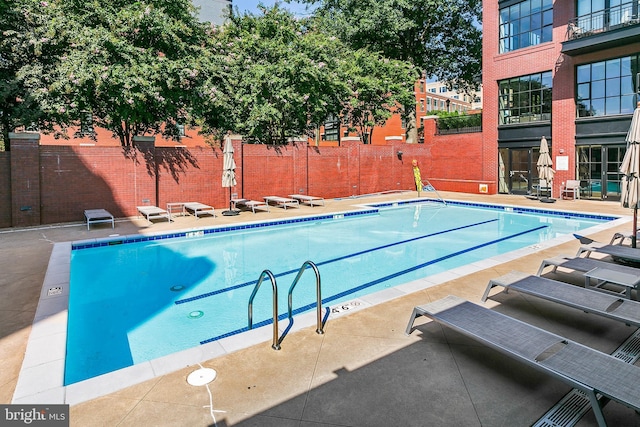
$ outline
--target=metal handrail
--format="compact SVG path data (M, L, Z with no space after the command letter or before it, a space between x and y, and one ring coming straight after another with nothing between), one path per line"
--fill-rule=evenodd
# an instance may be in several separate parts
M316 333L320 334L324 333L323 329L322 320L322 310L321 303L322 305L321 294L321 281L319 272L317 266L311 261L305 261L300 268L297 275L289 289L288 296L288 316L290 320L292 317L292 293L304 271L306 271L307 267L311 267L314 271L316 276L316 285L317 307L317 326Z
M574 40L579 38L601 33L607 32L614 29L630 25L635 25L640 23L638 13L634 8L634 2L629 2L604 9L599 10L573 18L568 21L567 32L567 40Z
M447 205L446 201L438 192L428 179L423 179L422 178L421 183L423 187L423 191L432 191L436 194L438 198L445 206ZM427 187L432 189L430 190L424 190L425 186L429 186Z
M273 274L268 270L263 270L250 297L248 307L248 329L252 329L253 321L253 301L256 294L265 277L268 276L273 288L273 342L272 347L275 351L280 349L278 331L278 301L276 280Z

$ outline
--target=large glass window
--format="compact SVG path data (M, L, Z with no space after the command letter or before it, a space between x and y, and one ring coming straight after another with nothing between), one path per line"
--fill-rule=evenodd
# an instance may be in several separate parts
M638 11L638 1L612 0L577 0L577 16L576 25L581 32L597 32L614 28L632 22Z
M602 116L621 114L632 114L635 107L635 76L638 72L638 55L624 57L576 66L576 80L577 84L576 93L577 117Z
M500 53L503 53L547 42L552 40L553 16L553 11L552 0L526 0L516 4L500 9L499 47Z
M514 124L534 121L551 120L552 94L552 75L550 70L546 72L539 73L503 80L499 82L499 112L500 124Z

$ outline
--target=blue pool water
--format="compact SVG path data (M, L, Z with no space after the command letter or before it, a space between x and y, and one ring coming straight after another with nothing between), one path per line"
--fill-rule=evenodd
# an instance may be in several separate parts
M247 303L261 271L268 269L277 277L280 315L287 316L287 292L301 265L309 259L316 264L321 275L323 308L364 295L584 229L614 218L558 214L546 215L514 209L469 207L431 203L421 204L413 203L359 214L331 215L299 219L295 222L265 223L187 233L128 241L114 240L97 244L76 244L72 252L65 384L72 383L247 330ZM302 276L293 296L294 312L313 310L315 306L315 277L310 271ZM271 286L266 282L259 290L253 305L253 327L271 323Z

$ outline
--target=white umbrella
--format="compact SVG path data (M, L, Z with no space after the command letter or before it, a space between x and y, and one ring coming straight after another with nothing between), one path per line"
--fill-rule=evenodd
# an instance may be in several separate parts
M232 209L231 194L231 188L237 184L235 174L236 165L234 159L234 151L231 139L227 134L225 141L223 151L223 162L222 183L222 187L229 188L230 197L229 204L229 211L223 211L222 214L226 216L237 215L239 212Z
M627 149L620 168L620 172L624 175L621 181L621 203L623 207L629 208L633 208L632 243L632 247L636 247L637 221L637 215L638 203L640 199L640 134L640 102L634 112L631 124L626 138L627 144Z
M555 172L552 168L552 160L550 155L547 141L544 135L541 140L539 157L537 162L538 176L540 180L544 180L548 182L549 187L552 187L552 182L554 178Z

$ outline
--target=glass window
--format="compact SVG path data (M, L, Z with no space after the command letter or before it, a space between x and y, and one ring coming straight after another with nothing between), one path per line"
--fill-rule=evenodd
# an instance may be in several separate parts
M324 124L324 129L323 140L330 141L337 141L338 139L340 124L340 120L336 116L330 115L327 119Z
M81 116L80 125L80 135L93 135L95 132L93 125L93 116L91 112L83 111Z
M535 121L547 120L551 120L552 92L552 75L550 70L549 72L538 73L505 80L498 82L500 94L499 97L499 116L500 124L504 125Z
M635 81L634 77L638 72L638 55L624 57L582 65L576 67L576 109L578 117L602 116L621 114L631 114L634 108L635 100Z
M552 0L526 0L514 5L500 9L499 46L500 54L550 41L552 41L553 15Z

